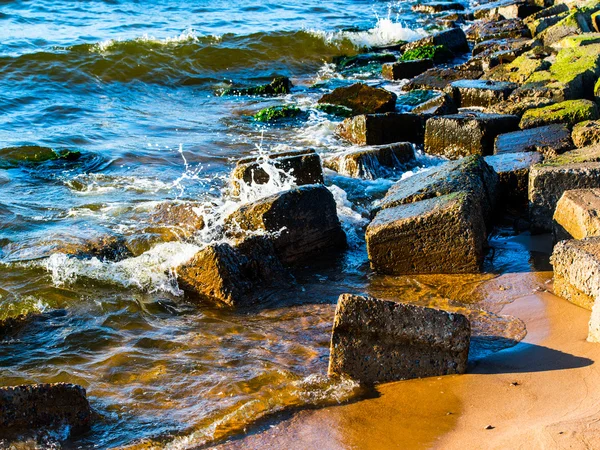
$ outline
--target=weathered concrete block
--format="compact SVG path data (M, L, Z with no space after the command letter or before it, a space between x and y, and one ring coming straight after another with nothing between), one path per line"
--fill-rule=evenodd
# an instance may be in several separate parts
M476 112L462 112L457 114L439 117L433 117L427 120L424 140L426 153L441 155L453 159L471 155L491 155L493 151L495 138L500 134L517 130L519 120L517 116L480 113Z
M573 127L572 138L575 145L580 148L593 145L600 144L600 120L591 120L578 123Z
M504 153L492 156L488 156L484 158L487 164L491 166L498 175L499 179L498 188L498 195L499 203L505 203L517 205L527 205L528 193L528 180L530 167L542 161L544 156L537 152L522 152L520 153Z
M389 113L385 114L372 114L355 116L344 120L336 129L336 133L341 137L357 145L381 145L402 142L423 143L423 138L427 116L413 113Z
M548 98L524 97L522 98L509 98L509 100L495 104L490 107L485 109L485 112L501 114L514 115L521 117L527 110L551 105L556 103L556 101Z
M43 384L0 387L0 437L2 432L29 431L39 429L58 428L67 424L71 435L77 434L85 431L90 428L92 417L92 411L86 397L86 392L84 388L75 384L58 383L56 384Z
M524 23L527 25L533 36L536 36L547 28L557 23L568 15L568 6L560 3L541 10L531 15L524 19Z
M569 129L563 124L554 124L546 126L540 127L498 135L495 141L494 148L494 154L499 154L525 152L539 152L543 154L547 157L553 157L563 153L574 148Z
M262 161L255 157L246 158L239 160L231 175L232 191L233 195L239 195L241 188L240 180L246 185L255 184L265 184L269 182L270 176L264 165L266 164L271 165L279 170L283 170L293 176L297 185L320 184L324 182L320 156L312 149L303 150L269 154L267 161Z
M387 79L394 80L399 80L412 78L434 67L433 59L418 59L420 60L401 61L385 64L382 67L382 76Z
M410 50L425 46L443 46L452 52L461 53L468 52L469 48L466 36L463 30L459 28L453 28L451 29L439 32L418 40L406 44L402 49L403 53L404 53Z
M276 194L242 206L226 219L226 224L234 234L236 230L249 231L262 231L274 234L272 238L276 252L283 263L292 264L323 252L344 249L346 245L346 237L341 227L337 214L335 201L330 191L324 185L307 185Z
M412 144L408 143L398 143L389 145L379 146L362 150L346 152L340 155L334 156L325 160L324 166L341 174L356 178L371 179L381 178L390 175L390 172L405 167L407 163L415 161L414 149Z
M600 117L597 106L594 102L587 100L571 100L540 108L530 109L524 113L519 124L520 128L525 129L532 128L555 123L562 123L571 128L577 123L588 120L596 120Z
M420 172L410 177L395 183L389 190L377 209L392 208L401 205L459 192L470 192L481 206L485 221L490 225L496 202L498 182L498 176L490 166L479 156L472 156L454 161L450 161L427 171Z
M506 100L512 91L517 88L517 84L508 82L485 80L459 80L451 83L447 90L457 105L462 108L471 106L488 107L496 103Z
M345 375L365 383L385 382L422 377L465 373L467 366L468 354L470 343L470 324L466 316L434 309L358 296L343 294L339 298L335 316L331 342L329 369L329 375Z
M443 90L450 82L465 79L479 79L484 73L481 67L477 68L465 65L448 68L436 68L430 69L420 75L418 75L402 86L402 90L407 91L411 91L416 89L439 90Z
M467 38L471 41L478 42L495 39L531 37L530 31L521 19L507 19L505 20L501 20L481 21L477 22L468 29L466 31Z
M553 231L556 241L568 239L582 239L593 236L600 236L600 189L578 189L574 190L565 191L558 202L553 217Z
M479 272L483 260L486 231L479 201L472 193L460 192L381 210L366 229L366 240L369 259L374 270L380 273L393 275L431 273L472 273Z
M325 94L318 102L328 104L339 105L351 108L354 114L373 114L391 112L395 111L396 94L383 89L369 86L362 83L357 83L350 86L337 88L329 94Z
M273 243L267 237L255 236L244 240L234 247L226 243L212 244L197 253L193 259L178 269L178 282L181 289L191 298L196 298L223 306L233 307L250 305L259 301L263 296L267 296L270 288L288 288L292 280L276 255Z
M530 170L528 191L529 201L529 213L532 231L547 232L552 231L552 217L558 201L565 191L574 189L591 188L600 188L600 146L593 146L567 152L555 158L549 159L539 164L532 166Z

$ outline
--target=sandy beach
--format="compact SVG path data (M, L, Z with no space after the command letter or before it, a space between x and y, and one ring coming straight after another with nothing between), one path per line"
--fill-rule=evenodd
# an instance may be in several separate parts
M474 364L465 375L412 380L381 385L377 389L379 397L341 406L302 412L261 432L217 447L222 450L231 449L285 448L290 449L419 449L423 448L462 449L494 448L501 449L597 449L600 436L600 391L596 387L600 381L600 372L594 363L600 356L600 346L586 342L589 312L547 292L539 292L519 298L504 307L501 313L518 317L526 323L528 336L515 347L488 356ZM532 274L522 274L524 283Z

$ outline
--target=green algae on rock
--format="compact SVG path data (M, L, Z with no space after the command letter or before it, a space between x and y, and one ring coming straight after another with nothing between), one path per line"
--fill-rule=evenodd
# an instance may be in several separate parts
M320 103L315 105L315 109L324 112L324 113L344 118L351 117L353 113L352 109L342 105L338 105L326 103Z
M351 109L354 114L371 114L393 112L395 109L397 95L384 89L372 87L362 83L356 83L350 86L337 88L330 93L322 96L317 103L321 104L324 103L344 106Z
M271 83L263 85L246 88L228 88L221 93L221 96L233 95L242 96L276 96L288 94L293 86L288 77L275 77Z
M277 122L289 119L297 118L307 114L299 108L295 106L287 105L282 106L274 106L266 108L261 110L253 116L254 120L260 122Z
M452 58L453 54L445 45L426 45L424 46L418 47L407 50L399 59L401 61L408 61L428 59L432 59L437 62L445 61Z
M519 125L521 129L525 129L540 126L557 123L563 123L571 128L577 123L588 120L595 120L599 118L599 113L597 105L593 102L588 100L571 100L540 108L530 109L524 113Z
M22 146L18 147L8 147L0 150L0 168L3 169L14 167L20 164L33 164L56 160L75 161L81 157L81 153L76 150L55 150L49 147L31 146Z

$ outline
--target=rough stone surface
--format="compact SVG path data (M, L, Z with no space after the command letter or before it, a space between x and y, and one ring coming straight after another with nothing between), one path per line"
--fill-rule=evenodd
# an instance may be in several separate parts
M412 305L346 294L342 294L339 299L336 310L332 335L329 366L329 375L345 375L367 384L431 376L462 373L466 372L471 333L469 320L463 315Z
M466 31L467 38L472 41L479 42L496 39L531 37L530 31L521 19L507 19L505 20L494 20L477 22Z
M555 24L568 15L568 7L564 4L557 4L530 15L524 19L524 22L528 27L532 35L536 36L550 26Z
M499 203L515 205L527 205L528 193L528 185L529 171L531 166L542 161L543 157L540 153L527 151L519 153L505 153L497 155L484 157L486 163L490 165L498 175L499 179L498 188L498 197Z
M521 117L527 110L551 105L557 102L551 99L530 97L525 97L523 98L509 98L509 100L495 104L485 109L485 112L500 114L514 115Z
M514 83L486 80L459 80L451 83L447 90L458 107L470 107L474 106L481 107L488 107L496 103L506 100L512 91L518 86Z
M240 159L232 173L231 179L234 195L239 195L241 188L240 181L247 185L254 184L265 184L269 182L270 176L263 166L263 164L268 164L273 166L277 169L290 173L294 177L296 185L319 184L324 182L320 156L313 149L276 153L268 155L268 161L260 161L255 157Z
M462 112L457 114L439 117L433 117L427 120L424 141L426 153L441 155L453 159L471 155L492 155L495 137L501 134L517 130L519 121L518 116L490 114L475 112Z
M593 236L600 236L600 189L579 189L573 190L565 191L558 202L553 217L553 232L556 240L573 239L581 239Z
M497 194L498 176L490 166L479 156L472 156L462 159L448 162L426 171L420 172L410 177L395 183L389 190L379 206L379 209L392 208L401 205L445 195L460 192L469 192L481 206L484 217L489 225L495 207Z
M482 79L506 82L519 83L525 83L535 72L548 68L549 64L543 60L537 57L535 53L529 53L520 55L511 62L499 65L493 68L483 75Z
M425 115L410 113L388 113L386 114L375 114L361 115L345 119L336 129L336 133L341 137L357 145L381 145L399 142L404 142L423 143L425 124L427 116Z
M495 141L494 148L494 154L499 154L521 152L531 152L536 151L542 153L548 157L552 157L574 148L569 129L563 124L554 124L546 126L540 127L498 135Z
M555 123L562 123L571 128L577 123L588 120L598 120L599 116L598 108L594 102L587 100L570 100L564 102L558 103L548 106L529 110L524 113L519 124L520 128L525 129L532 128Z
M108 261L117 262L130 257L134 256L128 247L126 239L122 236L110 235L102 235L85 239L78 239L74 237L70 241L60 243L54 251L70 255L79 259L89 259L96 258L102 261Z
M529 213L532 231L552 232L552 218L558 201L565 191L574 189L593 188L600 188L600 146L593 146L567 152L555 158L549 159L540 164L533 165L530 170L528 191L529 199Z
M482 4L473 9L474 17L478 19L491 19L500 18L507 19L524 18L539 10L539 8L528 1L499 0Z
M275 234L272 238L277 256L286 264L291 264L304 260L310 256L319 255L324 252L344 249L346 245L346 237L341 227L337 214L335 201L330 191L324 185L307 185L279 193L251 203L244 205L226 219L226 222L234 234L237 229L244 231L261 231Z
M182 235L186 237L191 235L195 232L203 229L205 224L201 209L201 203L197 202L164 202L157 206L150 216L150 222L164 226L175 227L180 231Z
M402 50L404 52L417 48L425 46L435 46L442 45L452 52L461 53L468 52L469 48L466 36L462 29L458 28L453 28L448 30L442 31L418 40L412 42L405 45Z
M568 36L581 34L591 32L592 28L588 22L589 18L588 14L576 8L558 22L548 27L541 32L539 36L543 41L545 45L551 45L559 41Z
M265 96L276 96L290 93L291 89L293 86L288 77L276 77L269 84L245 88L231 88L223 91L222 95L234 95Z
M413 145L409 143L398 143L390 145L379 146L362 150L346 152L340 155L333 156L324 161L325 166L341 174L356 178L373 179L384 177L388 175L395 170L405 168L407 163L415 163L415 158Z
M193 259L178 269L178 281L179 285L189 298L202 300L221 306L237 307L250 305L259 302L262 298L268 296L270 288L285 288L289 286L291 278L275 254L273 243L268 238L261 236L254 236L244 240L234 247L226 243L216 244L211 244L196 254Z
M367 228L366 233L367 249L372 268L379 273L393 275L431 273L474 273L479 271L483 260L486 231L479 201L474 195L468 192L459 192L381 210Z
M572 136L573 141L576 147L580 148L596 144L600 144L600 121L596 120L591 121L587 121L581 122L577 124L573 127Z
M418 59L420 60L401 61L385 64L382 67L382 76L387 79L394 80L399 80L412 78L434 67L434 63L432 59Z
M484 74L483 69L464 66L458 66L450 68L436 68L430 69L422 74L415 77L401 87L403 91L411 91L417 89L442 90L452 81L467 79L478 79Z
M462 11L466 8L460 3L456 2L444 1L438 2L433 2L422 4L417 4L412 6L411 9L416 12L421 12L426 13L433 14L446 11Z
M76 434L86 431L91 426L92 412L86 397L86 392L84 388L75 384L58 383L56 384L43 384L0 387L0 438L3 430L10 432L19 430L28 431L43 428L58 428L65 425L70 426L70 434Z
M375 88L361 83L357 83L350 86L337 88L329 94L325 94L317 103L322 103L345 106L351 109L355 115L363 114L371 114L391 112L395 111L396 94L380 88Z

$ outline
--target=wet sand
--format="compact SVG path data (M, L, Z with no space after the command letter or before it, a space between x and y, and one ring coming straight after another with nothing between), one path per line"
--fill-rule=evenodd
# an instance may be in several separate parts
M216 447L222 450L229 449L417 449L432 448L455 449L524 449L549 448L590 449L600 447L600 371L595 363L600 357L600 345L586 342L589 312L547 292L533 292L503 306L501 313L517 317L525 322L528 332L526 338L516 346L481 359L471 366L467 374L392 383L378 386L378 397L345 405L298 413L261 431ZM527 283L532 273L512 274Z

